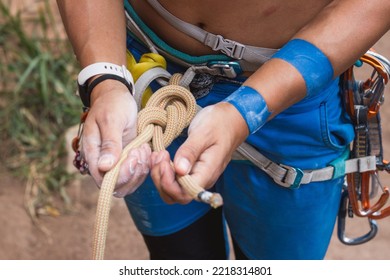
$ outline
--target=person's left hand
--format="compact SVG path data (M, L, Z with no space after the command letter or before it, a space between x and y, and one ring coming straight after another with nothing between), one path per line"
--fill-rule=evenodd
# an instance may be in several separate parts
M206 107L199 112L193 120L189 128L187 139L178 150L174 158L174 168L170 163L170 158L167 151L157 152L152 153L152 159L151 176L163 200L168 203L173 203L177 202L183 204L189 203L192 199L178 183L176 179L176 175L182 176L188 174L202 187L207 189L213 186L223 171L230 160L233 152L247 137L249 132L246 122L234 106L228 103L218 103L218 104Z

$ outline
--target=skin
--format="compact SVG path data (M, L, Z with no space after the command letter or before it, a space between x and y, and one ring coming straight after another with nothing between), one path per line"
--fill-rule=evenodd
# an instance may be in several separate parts
M314 0L295 0L286 2L281 0L248 0L236 1L216 0L212 1L200 0L186 0L182 1L160 0L161 4L172 13L183 20L201 27L208 31L245 44L264 47L279 48L293 38L300 38L310 42L322 50L329 59L334 69L334 75L338 76L344 71L390 29L390 0L342 0L336 1ZM219 103L204 109L198 114L190 125L188 139L178 150L174 159L174 169L169 164L170 159L167 152L153 153L145 146L130 153L127 160L122 166L116 195L120 197L132 192L141 184L150 168L152 177L164 200L169 203L187 203L192 199L179 187L174 175L191 174L200 185L206 188L211 187L223 171L237 146L244 141L248 134L246 123L239 113L231 104ZM123 85L113 80L106 80L95 88L91 97L91 109L85 125L83 145L83 153L89 165L92 177L100 184L104 173L111 169L118 159L122 149L135 135L136 111L134 100ZM104 0L88 1L58 0L58 5L70 40L82 68L100 60L122 65L126 64L125 47L125 23L122 1ZM303 78L290 64L278 59L272 59L249 76L245 84L252 87L261 93L272 113L271 118L290 106L304 98L306 90ZM175 48L194 55L208 54L213 52L198 42L170 26L146 2L132 0L132 5L144 21L163 39Z

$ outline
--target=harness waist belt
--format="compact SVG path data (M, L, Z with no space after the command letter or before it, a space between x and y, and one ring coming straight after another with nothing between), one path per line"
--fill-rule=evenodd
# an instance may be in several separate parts
M248 160L253 164L268 174L275 182L281 186L294 189L299 187L302 184L307 184L313 182L325 181L341 177L349 173L373 171L376 171L376 156L369 156L351 159L346 159L349 153L349 149L339 158L332 162L325 168L313 170L303 170L282 164L275 163L267 158L259 152L252 146L249 144L244 142L237 148L237 153L242 156L241 158L236 156L232 159L244 159Z

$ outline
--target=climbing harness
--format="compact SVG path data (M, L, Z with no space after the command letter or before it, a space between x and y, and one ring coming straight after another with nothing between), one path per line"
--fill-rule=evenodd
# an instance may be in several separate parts
M94 234L93 259L103 259L109 212L113 192L119 172L120 165L125 158L129 150L149 142L155 150L163 150L189 123L198 109L192 93L188 90L194 80L204 80L208 87L212 87L212 77L234 78L244 71L255 71L278 50L247 46L208 32L180 20L167 11L155 0L147 0L153 7L174 26L213 49L221 52L225 55L209 55L205 61L197 61L161 43L160 39L142 23L127 1L125 1L127 29L149 48L152 53L144 54L138 63L128 52L128 67L133 76L135 83L134 97L137 103L139 112L138 121L138 136L125 148L119 161L115 167L105 174L100 192L96 217ZM342 77L342 88L346 95L346 107L355 123L356 136L351 153L347 148L343 155L322 169L307 170L276 163L268 159L248 143L241 143L232 158L248 160L266 173L281 187L296 189L303 184L329 180L346 176L347 180L343 193L339 215L339 239L346 244L359 244L367 241L374 237L377 231L377 226L374 220L390 215L390 208L383 208L389 196L389 190L385 187L379 201L371 207L370 198L380 184L377 175L378 170L390 171L390 165L383 160L379 112L379 108L383 100L384 86L388 81L390 70L390 63L384 58L373 52L368 52L360 61L374 67L373 77L364 83L354 80L352 67ZM222 198L217 194L206 191L196 184L189 175L176 178L181 186L195 199L217 207L222 204ZM369 233L360 238L352 239L345 236L345 214L369 217L371 229ZM88 113L87 109L82 115L79 132L72 144L76 154L74 164L83 174L88 173L88 165L81 156L79 147L83 130L83 125ZM164 56L188 69L182 74L171 74L165 70L166 65ZM163 86L153 94L149 86L153 80ZM179 120L173 125L168 119ZM201 88L200 96L206 94ZM187 114L192 118L186 119Z
M273 162L260 153L253 147L245 142L241 144L233 155L233 159L248 160L269 175L280 186L293 189L299 188L303 184L319 181L324 181L342 177L347 179L343 192L338 219L338 235L341 241L346 244L359 244L367 241L374 237L378 229L375 220L389 215L389 208L382 209L388 198L388 189L383 187L383 193L378 202L370 206L368 197L374 197L374 192L380 185L378 171L390 171L389 163L383 160L383 152L381 138L379 108L383 100L384 86L387 82L390 71L390 65L387 59L372 51L368 51L361 59L359 63L365 63L374 67L373 75L366 83L355 81L353 75L353 67L346 71L341 78L347 108L352 120L359 120L359 124L355 123L356 135L351 154L349 148L337 159L324 168L316 170L305 170ZM214 50L223 53L227 57L218 59L209 59L205 61L195 61L179 51L170 48L149 29L136 14L129 3L125 0L127 26L131 33L148 47L153 52L160 53L174 62L188 69L185 74L193 79L197 75L204 73L214 76L223 76L229 78L233 78L243 72L257 69L273 55L278 50L247 46L229 39L225 39L220 35L212 34L179 19L170 13L155 0L148 0L149 4L174 27ZM371 231L362 237L353 239L345 236L346 212L350 218L355 211L359 215L368 215ZM366 116L367 120L366 129L359 129L362 125L360 118L365 115L362 110L365 105L367 111ZM370 152L361 153L365 141L369 146ZM367 194L370 177L373 185L372 193ZM359 201L363 201L363 206L359 209ZM353 105L358 105L356 112ZM358 118L354 117L356 113Z
M381 131L381 120L379 110L384 101L385 86L388 82L390 73L390 62L382 56L371 50L364 54L356 64L348 69L341 77L341 89L344 97L345 105L347 111L354 125L356 135L352 144L350 158L362 158L368 156L375 156L376 162L376 170L354 172L346 175L346 179L343 191L338 218L338 237L342 243L349 245L357 245L368 241L375 237L378 230L377 224L375 220L384 218L390 215L390 206L385 207L389 197L389 187L383 187L380 181L378 171L385 171L390 172L390 164L383 159L383 151ZM369 232L360 237L354 238L347 237L345 232L346 216L351 218L355 215L359 217L364 217L368 218L370 228ZM372 75L365 81L356 80L354 76L354 67L360 67L364 64L372 68ZM378 195L379 188L382 192L376 202L371 203Z

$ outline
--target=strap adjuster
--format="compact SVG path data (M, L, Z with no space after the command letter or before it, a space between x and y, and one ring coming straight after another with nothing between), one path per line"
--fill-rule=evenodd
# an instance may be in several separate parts
M284 187L292 189L297 189L300 187L304 174L304 173L300 168L296 168L289 166L281 164L279 166L286 169L286 173L284 177L279 181L274 179L276 183Z
M229 39L226 39L220 35L216 35L213 43L210 47L215 51L220 51L226 55L232 58L239 60L241 60L243 57L245 49L245 45Z

